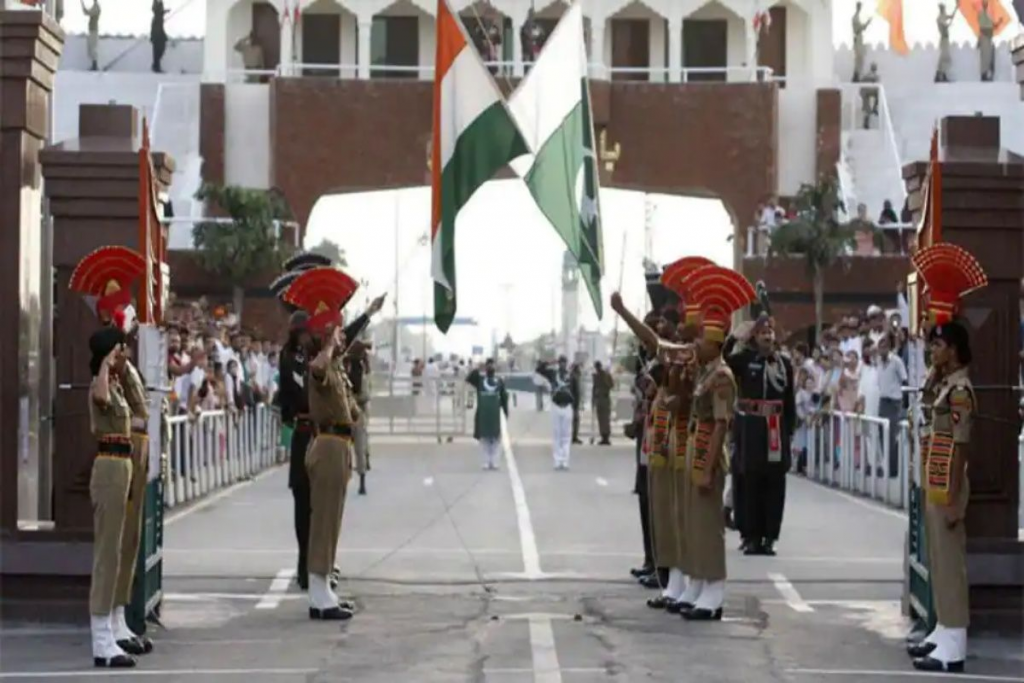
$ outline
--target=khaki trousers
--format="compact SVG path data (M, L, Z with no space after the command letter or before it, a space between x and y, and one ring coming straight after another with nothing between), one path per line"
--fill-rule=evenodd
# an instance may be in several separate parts
M938 623L949 629L967 628L969 624L968 584L966 566L966 533L964 517L970 494L966 475L956 505L960 513L960 519L952 529L948 526L942 507L926 501L925 518L929 568L929 579Z
M357 473L363 474L367 471L368 437L368 430L367 425L368 417L365 408L361 408L362 412L362 417L357 423L353 425L353 444L355 459L355 468Z
M690 477L690 485L685 498L686 510L685 525L687 560L686 573L694 579L714 582L726 580L725 539L724 518L722 505L725 477L722 467L717 467L709 490L702 490ZM693 448L691 447L691 463Z
M144 510L145 495L147 482L149 450L148 435L133 434L131 435L132 449L132 473L121 545L121 556L117 582L115 589L115 607L130 604L135 571L139 549Z
M115 590L118 580L123 530L125 523L127 500L133 469L131 459L107 456L97 456L94 460L90 482L90 494L94 517L93 565L90 593L90 613L95 616L104 616L111 613L115 605Z
M317 435L306 457L305 461L310 483L310 502L311 508L309 546L307 565L309 574L328 576L334 567L348 485L351 473L352 443L350 439L326 434Z

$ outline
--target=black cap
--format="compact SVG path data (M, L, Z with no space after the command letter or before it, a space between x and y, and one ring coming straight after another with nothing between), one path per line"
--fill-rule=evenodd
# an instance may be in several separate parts
M661 272L646 273L646 285L649 298L650 298L652 309L659 312L667 308L678 306L679 298L674 292L662 285L660 281Z
M91 335L89 342L89 346L92 356L90 360L90 369L93 376L96 376L104 359L112 352L117 345L125 343L126 339L124 332L115 326L104 326Z
M940 340L955 349L960 365L967 365L971 363L972 357L969 340L969 333L966 327L958 320L933 327L929 335L929 341Z
M291 315L289 321L289 330L306 330L309 322L309 317L308 313L302 310L296 310Z

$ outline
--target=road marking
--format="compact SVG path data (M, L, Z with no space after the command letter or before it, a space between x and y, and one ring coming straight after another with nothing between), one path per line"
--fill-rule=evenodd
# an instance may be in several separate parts
M296 574L296 569L281 569L273 580L267 592L260 600L255 609L274 609L278 607L284 595Z
M534 678L534 683L562 683L561 669L558 658L551 617L542 615L533 615L528 619Z
M514 675L521 676L535 673L532 668L488 668L483 671L485 676L498 675ZM565 674L609 674L608 670L604 668L590 667L566 667L559 670Z
M262 478L280 469L285 464L281 464L269 468L247 480L235 483L227 488L197 502L190 506L165 516L163 523L165 527L179 521L184 518L202 509L204 509L225 498L255 483Z
M888 678L899 677L924 678L948 678L960 681L964 680L995 681L1013 683L1024 683L1024 678L988 675L977 675L964 673L950 674L897 670L837 670L815 669L787 669L786 673L795 675L808 676L846 676L869 677L884 677Z
M509 436L509 426L503 414L501 418L502 432L502 449L504 454L515 506L525 576L529 579L539 579L544 576L540 563L539 553L530 513L525 494L525 490L519 472Z
M304 668L278 669L187 669L175 670L171 669L157 670L150 670L138 668L129 670L107 670L47 671L9 672L0 673L0 679L54 679L96 677L133 677L202 676L244 676L267 675L294 676L308 676L318 673L317 669Z
M597 477L596 482L599 486L603 487L607 487L609 482L605 479L601 477Z
M768 577L773 583L776 589L794 611L804 613L814 612L814 608L804 601L800 594L784 575L777 573L769 573Z
M432 486L434 482L434 478L427 476L423 481L424 486L428 487Z

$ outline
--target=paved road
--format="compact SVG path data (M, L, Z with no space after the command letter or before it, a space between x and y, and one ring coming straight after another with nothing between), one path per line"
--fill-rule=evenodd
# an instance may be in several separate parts
M368 497L350 495L339 552L346 594L356 600L360 613L347 625L312 623L307 619L305 597L287 580L294 567L291 502L283 468L171 517L166 532L166 599L157 649L128 680L291 682L295 681L553 683L624 681L838 681L869 682L938 677L913 675L900 644L907 628L900 614L904 519L897 513L795 478L790 479L784 535L776 558L744 558L734 551L737 539L730 537L727 619L717 624L692 624L645 608L646 592L625 578L641 557L630 448L578 447L571 472L553 472L548 449L539 443L547 428L545 415L513 413L511 450L500 472L480 472L474 443L376 443ZM0 680L89 680L87 632L7 624L0 634ZM1024 680L1024 656L979 642L969 668L974 680Z

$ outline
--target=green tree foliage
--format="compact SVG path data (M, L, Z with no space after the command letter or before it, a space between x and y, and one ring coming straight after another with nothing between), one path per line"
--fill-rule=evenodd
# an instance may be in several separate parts
M242 288L247 280L261 273L271 272L279 268L289 253L279 234L275 221L289 219L291 214L287 205L279 194L260 190L204 184L196 195L197 199L213 204L233 220L229 223L208 221L196 224L192 230L198 258L204 269L227 280L234 287L236 313L241 314Z
M875 231L874 225L858 222L841 222L841 216L846 210L840 195L838 179L827 175L820 178L816 184L802 184L795 198L795 217L774 230L771 236L770 255L798 256L804 258L808 273L812 278L815 306L816 334L820 334L823 322L824 273L827 269L847 259L856 247L856 232L866 230Z

